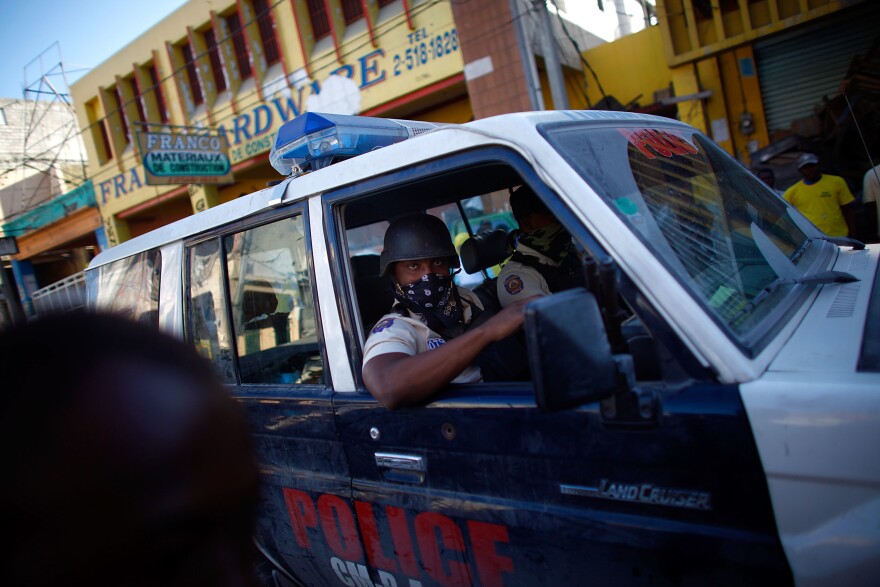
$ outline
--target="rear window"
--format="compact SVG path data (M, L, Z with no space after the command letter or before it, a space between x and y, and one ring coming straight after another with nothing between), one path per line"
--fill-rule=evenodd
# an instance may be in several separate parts
M158 327L159 323L158 315L161 266L161 255L159 250L149 250L103 266L97 270L96 304L99 309L112 312L142 323Z

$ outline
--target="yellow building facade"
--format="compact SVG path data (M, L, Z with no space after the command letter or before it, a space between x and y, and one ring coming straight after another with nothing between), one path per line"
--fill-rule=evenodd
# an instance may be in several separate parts
M721 0L710 2L695 0L657 0L658 25L584 52L585 58L595 72L605 95L612 95L625 105L634 100L640 104L669 105L661 114L677 118L698 128L747 165L763 163L754 154L766 148L789 131L773 121L765 110L765 103L782 108L786 101L794 103L820 80L831 83L829 94L835 93L837 82L819 68L812 53L797 53L797 40L785 40L801 32L802 43L812 47L815 54L845 53L847 48L840 36L861 34L869 45L877 4L869 0ZM772 59L759 56L762 46L766 54L787 62L789 71L804 81L805 88L789 82L781 96L771 96L766 90L771 76L777 75L778 66L771 71ZM589 98L594 103L604 98L599 83L589 85ZM780 50L787 43L792 47L786 55Z
M280 178L267 161L278 128L304 111L404 117L430 121L465 122L473 117L467 95L460 45L450 3L433 0L191 0L70 87L89 158L89 172L110 246L188 215L265 187L267 183ZM189 133L208 132L227 138L234 182L222 185L148 185L137 136L146 130Z

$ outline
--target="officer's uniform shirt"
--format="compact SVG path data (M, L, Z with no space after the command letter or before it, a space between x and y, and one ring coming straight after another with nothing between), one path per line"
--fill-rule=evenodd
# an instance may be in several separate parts
M502 308L520 299L535 295L551 295L550 290L546 280L537 269L517 261L511 260L503 266L496 283L498 298ZM536 258L540 263L554 267L558 267L558 263L553 262L550 258L520 243L516 249L519 253Z
M389 313L383 316L372 329L365 345L363 365L377 355L391 353L402 353L412 356L437 348L446 342L442 336L432 330L414 314L410 311L410 316L402 316L396 313ZM462 302L464 324L471 322L473 314L471 306L482 309L482 305L476 295L466 288L458 287L459 296ZM451 383L469 383L482 381L482 375L479 367L472 365L464 369Z

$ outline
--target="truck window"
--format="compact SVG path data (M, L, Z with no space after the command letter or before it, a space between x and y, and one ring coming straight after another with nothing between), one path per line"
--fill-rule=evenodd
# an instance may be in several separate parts
M460 158L465 164L457 167L458 160L449 160L449 169L439 173L428 171L424 177L410 178L380 190L371 191L369 183L352 188L353 197L345 198L346 193L334 194L339 210L341 236L338 241L348 247L339 256L350 260L348 269L354 294L352 323L360 325L362 349L377 323L390 313L395 302L392 279L379 274L384 235L390 221L406 214L423 213L442 219L461 260L461 267L455 270L455 282L478 300L482 321L501 309L497 279L502 267L511 255L510 244L515 236L511 233L519 228L509 206L511 191L525 184L539 184L526 167L507 164L505 160L475 161L467 155ZM520 371L497 369L495 374L483 381L524 381L527 377ZM495 366L509 367L508 358L516 361L521 350L511 343L509 353L498 349L499 360ZM584 256L593 254L572 230L572 245ZM557 213L564 212L558 201L543 193L556 219L564 222ZM586 285L586 280L574 277L570 286L560 285L560 289Z
M231 312L241 383L268 383L323 384L324 376L317 331L314 301L311 286L302 216L296 216L224 237Z
M149 250L101 267L98 272L97 307L123 315L133 320L159 328L158 313L161 264L161 253L157 250Z
M187 337L201 355L213 363L215 370L225 383L236 383L231 334L227 317L223 279L222 257L220 255L220 238L215 238L190 247L188 254L188 289L186 317L186 331Z

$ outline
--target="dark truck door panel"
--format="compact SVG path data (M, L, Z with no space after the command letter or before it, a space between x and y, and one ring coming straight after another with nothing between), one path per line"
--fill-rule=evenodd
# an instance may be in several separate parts
M655 427L622 427L603 421L598 403L548 415L537 410L528 385L482 384L450 391L429 405L390 412L368 397L337 394L335 401L340 435L350 464L356 516L368 515L373 543L358 562L394 576L398 585L417 580L423 585L642 584L646 585L787 583L791 580L776 533L764 476L736 388L711 385L658 390L662 412ZM400 554L399 542L412 543L418 566Z

